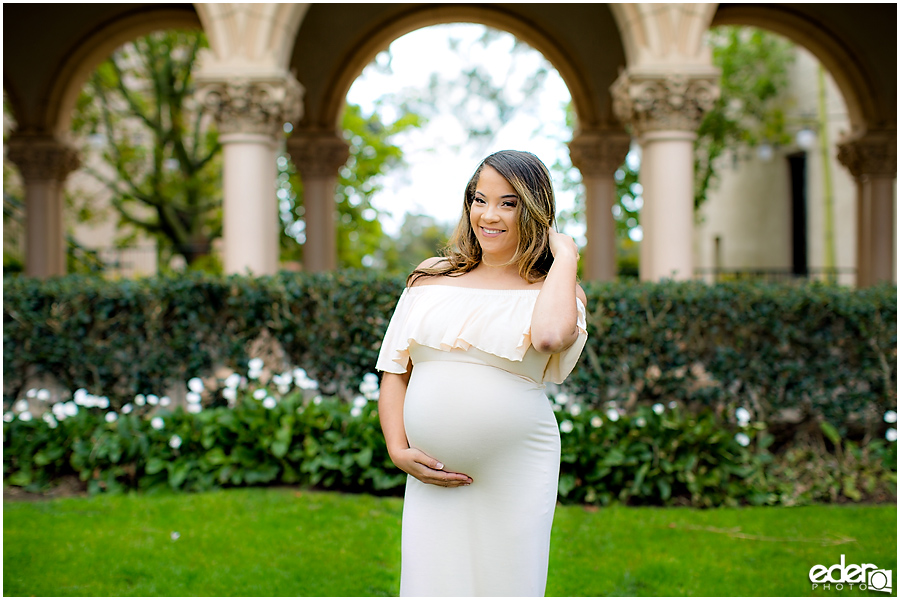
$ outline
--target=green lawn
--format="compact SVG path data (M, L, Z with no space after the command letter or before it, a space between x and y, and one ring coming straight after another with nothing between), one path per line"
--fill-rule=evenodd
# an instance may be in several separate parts
M3 594L9 596L355 596L398 594L401 499L271 488L239 489L199 494L106 496L27 502L4 502ZM615 507L589 511L582 507L558 506L554 526L547 596L759 596L856 595L858 590L812 592L807 573L816 563L831 566L845 553L847 563L873 563L897 573L897 506L827 506L792 508L751 508L706 510ZM864 595L886 596L877 592L860 592Z

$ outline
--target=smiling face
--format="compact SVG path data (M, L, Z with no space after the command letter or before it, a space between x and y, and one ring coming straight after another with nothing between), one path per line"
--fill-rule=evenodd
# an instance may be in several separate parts
M518 223L520 198L513 187L502 175L489 165L485 165L480 173L473 197L469 216L472 229L481 248L483 257L488 265L499 265L512 261L515 256L519 241Z

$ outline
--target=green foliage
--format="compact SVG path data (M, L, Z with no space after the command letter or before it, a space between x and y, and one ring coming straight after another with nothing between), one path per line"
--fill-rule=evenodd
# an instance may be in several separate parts
M777 145L789 143L791 139L786 129L784 92L788 84L788 67L793 60L794 46L785 39L758 29L728 26L710 29L708 39L713 55L713 64L721 69L720 96L711 110L705 114L697 133L695 145L695 209L705 201L708 190L716 181L716 162L725 150L743 145L752 147L762 143Z
M589 338L581 361L565 384L568 390L593 407L614 400L628 407L675 400L689 407L706 407L729 414L743 406L761 421L784 409L795 409L839 425L841 435L853 421L869 427L886 411L896 409L896 287L888 285L858 290L821 285L796 286L740 282L709 285L700 282L586 283ZM264 329L281 344L291 364L303 366L327 393L350 398L366 373L373 371L382 338L403 285L403 276L383 277L367 270L322 274L282 274L258 278L197 274L108 283L77 275L43 280L8 278L4 286L4 397L7 403L21 397L27 376L50 374L68 389L102 390L116 408L142 393L163 393L168 386L211 374L218 365L245 372L250 344Z
M383 231L378 218L379 213L371 204L373 197L383 189L385 174L404 165L402 150L394 143L397 135L422 126L423 118L412 112L406 112L389 124L383 123L377 110L370 115L365 115L359 105L347 104L342 119L343 136L349 145L350 157L340 171L336 190L337 214L336 233L339 268L390 267L385 255L392 248L388 237ZM305 231L302 181L293 164L284 157L279 160L280 180L279 196L283 202L281 210L282 233L281 238L281 260L302 262Z
M126 237L140 231L153 235L170 255L181 254L190 266L210 253L212 241L221 236L221 147L215 130L192 100L194 89L192 75L198 51L208 45L202 31L182 31L170 30L151 34L124 45L95 70L78 99L72 120L72 131L81 142L84 169L112 193L111 201L119 216L119 226ZM89 214L85 206L75 206L79 213ZM95 160L105 162L105 168L97 168Z
M843 433L851 423L871 429L880 425L881 414L896 408L896 287L888 285L858 290L815 284L803 286L743 283L708 285L698 282L654 284L590 283L584 285L588 298L588 341L580 363L567 382L568 388L596 407L613 400L627 406L675 401L692 408L709 407L723 414L733 414L739 406L749 410L755 419L764 421L784 409L798 409L803 416L817 416L838 425Z

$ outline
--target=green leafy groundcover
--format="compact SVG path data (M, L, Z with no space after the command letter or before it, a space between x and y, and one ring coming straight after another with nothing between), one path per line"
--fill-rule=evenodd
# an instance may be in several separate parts
M233 407L208 408L193 414L180 409L138 415L134 412L111 419L103 411L83 407L67 418L13 419L4 422L4 478L7 483L38 492L65 475L77 474L92 493L164 489L195 491L258 484L305 484L332 490L400 494L406 477L389 462L374 402L358 399L352 406L336 398L292 392L278 399L275 390L249 385ZM563 409L564 396L555 400L563 444L559 494L562 501L606 505L610 503L708 506L733 505L794 505L820 501L894 500L896 496L896 442L873 441L863 448L837 439L836 454L811 445L798 446L776 457L766 451L771 439L760 423L749 423L736 431L718 422L709 411L696 415L658 405L627 416L611 409L605 412ZM268 389L265 394L250 395L251 390Z

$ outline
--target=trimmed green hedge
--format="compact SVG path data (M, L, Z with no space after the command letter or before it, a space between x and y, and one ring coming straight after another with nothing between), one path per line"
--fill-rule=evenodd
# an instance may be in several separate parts
M834 423L844 435L848 422L863 423L871 436L883 433L882 414L896 407L897 287L887 285L861 290L819 285L664 283L587 283L590 338L581 361L565 385L587 406L602 408L611 400L629 408L674 400L694 409L707 407L728 417L743 406L758 420L767 420L782 409L796 409ZM28 374L51 374L70 390L82 388L107 396L116 409L140 394L160 393L195 376L209 376L218 364L246 373L249 343L265 328L281 343L291 364L302 366L326 393L350 398L366 373L373 371L382 336L403 285L403 279L356 271L313 275L283 274L259 278L197 274L135 281L109 281L83 276L70 276L43 281L19 277L4 280L4 400L7 406L22 395Z

